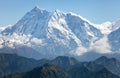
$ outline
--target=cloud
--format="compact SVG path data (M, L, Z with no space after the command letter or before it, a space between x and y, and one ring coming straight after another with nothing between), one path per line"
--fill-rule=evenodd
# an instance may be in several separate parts
M71 55L75 55L79 56L82 55L87 52L87 49L82 46L81 46L77 48L76 49L71 51L70 53Z
M36 38L32 38L31 41L33 43L41 46L43 42L43 40Z
M71 51L70 54L73 55L81 56L88 52L94 52L102 54L111 53L112 51L111 50L111 46L109 44L107 36L104 36L104 37L94 43L92 42L90 46L91 47L86 48L82 46L79 47L74 50Z
M89 49L89 51L93 51L101 53L110 53L111 51L111 46L109 44L107 36L104 37L96 42L95 43L91 43L91 45Z

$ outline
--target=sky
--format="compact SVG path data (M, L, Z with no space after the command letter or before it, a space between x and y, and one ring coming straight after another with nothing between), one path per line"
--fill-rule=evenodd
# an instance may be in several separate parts
M107 21L111 21L112 22L117 20L120 19L120 0L0 0L0 26L5 26L11 24L13 25L14 24L20 19L28 12L36 6L40 6L39 7L52 12L57 9L65 12L72 12L77 14L87 19L93 23L100 24Z

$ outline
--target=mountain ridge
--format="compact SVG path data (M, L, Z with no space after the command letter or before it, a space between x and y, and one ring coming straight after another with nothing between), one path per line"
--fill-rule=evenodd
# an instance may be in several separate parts
M34 68L33 68L29 70L24 72L24 68L26 68L27 64L32 63L33 63L32 59L27 59L27 58L25 59L29 61L30 62L26 62L25 60L22 60L22 63L18 64L21 65L19 64L25 65L19 68L23 68L22 70L18 70L18 72L13 73L8 75L8 74L3 77L4 78L62 78L60 77L67 78L82 78L80 77L87 78L97 78L95 77L100 78L120 78L119 73L118 73L114 71L117 67L118 71L120 68L117 66L120 66L120 61L119 61L114 58L108 58L104 56L100 57L93 61L85 62L81 62L77 61L72 57L62 56L60 56L56 58L49 61L48 61L44 59L38 60L36 64L33 65ZM20 57L16 55L12 55L8 54L5 56L13 57L8 59L6 58L3 59L11 60L12 63L13 62L17 63L19 61L14 61L17 59L12 60L11 59L15 57L15 58L18 57L21 59L23 59L23 57ZM3 57L3 56L1 53L0 58L4 58ZM66 64L68 68L69 67L68 69L66 68ZM5 65L4 66L6 69ZM53 62L54 60L54 64ZM113 67L114 67L113 69L112 67ZM64 69L65 67L66 69ZM111 71L111 67L112 69ZM1 59L0 60L1 62ZM34 61L35 63L35 60ZM70 63L71 62L73 63Z
M16 24L11 27L7 27L6 29L1 32L0 38L0 47L2 48L6 46L10 47L14 47L22 45L27 46L32 48L41 54L54 57L62 55L62 56L66 55L75 56L81 56L87 52L94 51L95 51L101 54L110 53L114 52L111 50L114 45L109 42L111 41L108 37L109 33L113 32L112 31L111 26L113 25L109 22L107 22L101 25L94 24L92 23L88 20L84 18L79 15L72 13L67 13L57 10L56 10L53 12L46 11L46 10L35 7L30 11L25 14L23 18L16 23ZM118 27L120 26L115 26L115 28ZM119 25L119 24L120 23L116 24ZM103 45L105 46L100 46Z

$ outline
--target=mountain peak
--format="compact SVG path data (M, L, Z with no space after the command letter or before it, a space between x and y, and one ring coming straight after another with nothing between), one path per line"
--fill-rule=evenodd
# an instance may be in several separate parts
M45 9L38 7L40 6L35 6L34 9L39 10L43 10Z
M56 9L55 12L62 12L60 10Z
M105 59L109 59L105 56L101 56L101 57L97 59L101 59L104 60Z
M113 31L119 29L120 27L120 19L116 20L114 23L113 21L112 29Z
M57 9L53 12L58 13L66 13L60 10Z
M100 62L109 60L110 59L105 56L102 56L100 57L94 61Z
M40 6L36 6L30 11L33 12L42 12L46 11L46 10L39 7Z
M56 59L75 59L75 58L67 56L60 56L56 57Z
M39 9L40 7L39 6L35 6L34 8Z
M56 62L54 61L59 62L63 62L61 61L66 62L67 62L71 64L74 64L79 62L79 61L72 57L66 56L59 56L57 57L52 61Z
M53 15L57 16L61 16L60 17L65 15L66 13L57 9L53 12Z

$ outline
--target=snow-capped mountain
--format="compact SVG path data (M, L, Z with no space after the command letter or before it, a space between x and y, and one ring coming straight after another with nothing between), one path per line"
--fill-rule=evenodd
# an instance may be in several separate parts
M10 37L8 41L6 41L12 44L15 43L13 46L18 44L22 44L31 46L38 51L44 53L42 54L60 55L69 54L70 51L75 49L79 47L83 49L83 48L85 49L90 46L91 42L92 41L99 40L103 35L100 31L99 29L98 29L88 21L86 20L82 17L72 13L65 13L61 11L57 10L53 12L49 12L45 10L41 9L40 9L37 7L36 7L33 9L24 16L21 20L17 22L14 26L6 28L2 33L5 37ZM4 40L6 40L5 38Z
M52 35L52 38L56 36L58 39L57 35L58 37L58 35L62 37L62 35L63 33L63 36L70 37L70 36L75 38L71 38L74 39L78 45L81 43L82 43L83 46L88 47L92 38L94 37L95 39L95 37L99 39L99 38L103 36L102 35L99 29L96 28L87 21L85 20L81 17L71 13L65 13L58 10L56 10L56 11L52 13L45 10L40 9L37 7L34 8L34 9L29 12L17 23L11 28L8 28L2 32L4 34L9 35L7 34L12 35L13 33L20 34L31 35L33 37L41 39L48 38L50 38ZM84 43L81 42L83 42L84 40Z
M15 25L8 27L1 32L0 39L0 46L1 48L5 46L9 47L14 48L17 46L27 46L32 48L38 52L43 55L50 55L54 56L65 55L80 55L86 52L93 50L97 51L98 49L99 51L98 46L100 49L101 45L100 45L102 42L102 45L106 44L108 45L104 47L107 48L108 48L109 45L107 36L111 31L112 33L112 23L108 22L105 23L100 25L94 24L89 21L86 19L76 14L69 12L71 13L67 13L57 10L56 10L53 12L49 12L43 9L41 9L37 7L34 7L30 12L26 13L24 17L15 24ZM106 52L102 52L100 53L104 53ZM104 49L103 46L102 48ZM100 50L103 51L105 50ZM94 48L96 49L93 49Z

